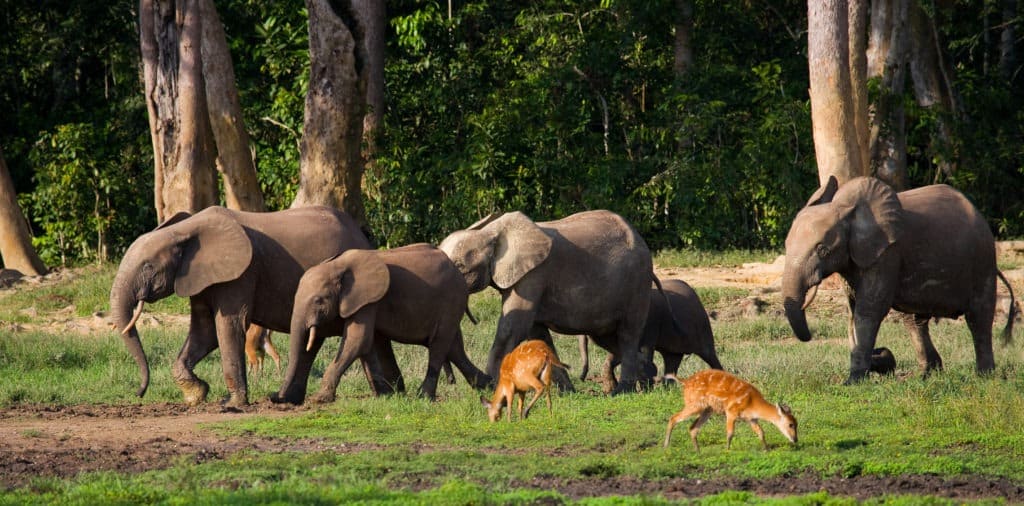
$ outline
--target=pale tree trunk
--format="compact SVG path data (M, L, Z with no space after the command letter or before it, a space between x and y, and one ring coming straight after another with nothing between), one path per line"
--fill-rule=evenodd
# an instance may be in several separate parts
M363 122L364 158L369 166L373 164L377 149L378 128L382 123L386 105L385 100L385 76L384 72L386 41L385 37L386 27L386 10L384 0L353 0L353 10L360 26L362 27L366 57L364 72L366 76L366 96L367 108Z
M265 204L259 185L248 134L245 128L230 55L223 27L212 0L199 0L202 23L202 69L205 82L205 94L209 111L210 123L217 150L216 166L223 177L226 207L246 211L265 211Z
M2 152L0 150L0 259L2 259L4 268L16 270L23 275L35 276L45 274L47 269L32 246L28 224L17 202L16 191Z
M328 0L307 0L311 68L308 91L305 103L305 116L301 146L300 187L291 207L320 204L339 208L348 213L365 228L366 221L361 192L363 168L360 151L366 102L365 51L362 46L362 32L349 2L339 2L339 12L335 12Z
M871 172L898 191L908 188L907 173L905 113L902 100L905 89L907 60L908 2L913 0L873 0L871 10L871 26L868 50L868 78L877 78L879 91L870 116L870 156L869 161Z
M937 160L936 181L940 174L951 175L955 172L958 158L958 148L953 129L953 122L959 119L960 115L952 84L952 70L945 65L934 22L916 1L910 1L908 14L911 38L909 61L910 73L916 99L919 106L936 111L936 127L930 149L930 158Z
M140 36L144 70L145 93L150 116L151 135L153 139L155 167L155 198L158 222L179 211L196 212L217 202L213 163L214 143L210 127L205 94L205 82L202 70L201 41L201 24L199 16L199 0L140 0Z
M864 172L868 171L869 141L867 79L867 35L868 13L868 0L848 0L848 27L850 76L852 99L854 110L853 117L859 155Z
M675 0L676 20L674 34L674 51L673 72L677 80L684 77L692 67L694 60L692 43L693 27L693 6L691 0Z
M861 156L861 138L857 129L859 124L866 126L866 119L859 123L856 117L858 108L852 83L850 49L850 31L848 2L840 0L808 0L808 52L810 91L813 134L820 182L823 186L830 175L835 175L841 184L853 178L867 174L866 160Z

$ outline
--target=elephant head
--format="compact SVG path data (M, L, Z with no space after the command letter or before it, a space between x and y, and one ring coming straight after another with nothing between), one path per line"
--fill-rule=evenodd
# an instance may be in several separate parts
M173 294L185 297L192 297L214 284L236 279L248 268L252 258L252 245L243 227L230 217L223 208L213 207L193 215L182 212L167 220L154 230L137 238L125 253L113 282L110 294L110 305L113 321L140 370L141 383L136 395L143 396L148 388L149 372L147 360L135 325L142 312L143 302L154 302Z
M521 278L546 260L552 248L552 239L522 212L510 212L495 218L489 217L463 230L452 233L439 246L455 264L465 277L470 293L475 293L483 290L492 283L500 289L506 289L516 284Z
M795 218L786 239L786 260L782 282L785 314L797 337L804 342L810 340L811 336L804 311L813 299L817 287L823 279L836 272L862 271L871 268L901 236L902 208L895 191L877 178L854 178L840 187L833 176L827 183L815 193Z

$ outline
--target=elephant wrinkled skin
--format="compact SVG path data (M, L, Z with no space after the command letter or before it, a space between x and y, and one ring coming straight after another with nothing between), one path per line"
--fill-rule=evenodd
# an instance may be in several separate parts
M452 362L475 388L485 388L492 380L470 362L465 352L460 322L467 309L468 291L461 274L444 253L428 244L417 244L389 250L374 251L352 250L308 270L302 277L294 297L294 311L292 315L289 365L280 391L272 397L272 401L300 404L304 401L311 365L326 336L345 335L336 357L324 373L320 389L311 400L320 403L333 401L340 378L356 358L364 358L368 366L371 385L383 383L404 391L402 375L395 365L391 341L428 346L429 354L428 369L420 390L424 396L434 400L440 370L447 361Z
M633 391L640 375L640 339L650 300L649 291L654 272L649 248L632 226L621 217L609 211L587 211L555 221L535 223L521 212L510 212L496 218L490 217L466 229L452 233L439 245L463 274L472 294L493 286L502 295L502 313L488 359L487 372L495 378L502 358L526 338L541 339L551 345L550 332L591 335L599 346L623 356L622 378L615 392ZM557 370L555 380L562 388L571 389L571 383L565 371Z
M810 302L806 295L828 276L838 272L848 284L851 320L848 330L851 346L849 384L866 377L880 324L891 308L912 316L906 320L924 373L943 367L941 359L930 339L927 322L932 317L955 318L964 315L973 338L978 373L993 371L992 328L995 311L997 277L1008 283L996 266L994 239L985 219L961 193L946 185L933 185L898 193L876 178L854 178L840 187L833 178L813 195L794 220L786 240L786 262L782 281L785 313L797 337L804 342L811 337L804 310ZM1003 336L1011 337L1015 306L1011 290L1011 310Z
M191 319L187 338L172 368L175 380L189 405L205 402L209 386L192 372L196 364L216 348L220 347L223 372L230 396L228 406L246 405L248 396L243 348L247 326L254 323L278 332L289 329L294 292L305 269L352 248L369 249L370 244L357 225L348 215L332 208L313 206L269 213L248 213L213 206L195 214L179 213L148 233L137 238L124 255L111 288L110 305L113 319L140 370L141 382L137 395L143 396L149 384L149 367L135 324L144 302L154 302L173 294L190 299Z

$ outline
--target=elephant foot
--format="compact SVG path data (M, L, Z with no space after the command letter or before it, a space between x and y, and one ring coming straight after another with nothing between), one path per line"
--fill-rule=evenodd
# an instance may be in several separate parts
M421 398L427 399L433 402L437 401L436 396L436 392L430 392L420 389L418 392L418 396Z
M278 404L284 404L301 405L304 401L304 397L283 395L279 393L274 393L269 396L269 400L273 403Z
M236 408L243 408L249 405L246 393L232 393L224 404L224 407L229 409Z
M854 385L863 381L867 378L868 370L864 370L860 371L851 371L851 372L848 378L843 384L847 386Z
M336 396L335 392L331 391L319 391L314 395L310 398L310 402L316 404L325 404L334 402L336 400Z
M198 379L190 382L178 382L179 387L183 394L185 403L190 406L196 406L205 402L206 400L209 389L209 385L204 381Z
M637 393L637 381L620 381L615 387L610 394L613 396L625 393Z

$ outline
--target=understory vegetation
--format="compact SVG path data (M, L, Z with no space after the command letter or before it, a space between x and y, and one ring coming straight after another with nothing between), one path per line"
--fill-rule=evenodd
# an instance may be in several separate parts
M0 504L44 503L171 504L335 503L339 502L480 504L543 503L566 500L558 493L532 487L529 483L581 479L659 481L682 477L702 480L928 475L951 479L965 475L1024 482L1024 436L1018 428L1024 409L1024 333L1019 325L1012 345L995 344L997 368L992 376L976 377L971 339L962 320L934 323L931 335L945 362L945 370L922 380L903 324L886 320L877 344L891 348L898 360L895 376L873 377L856 387L841 386L849 367L844 313L824 294L809 313L815 337L809 344L796 341L784 319L771 308L754 317L723 317L713 322L719 356L727 369L753 382L770 401L790 404L799 420L799 446L791 446L771 424L763 423L771 451L765 452L748 426L738 423L732 449L726 451L724 418L714 416L700 434L701 452L694 453L684 424L676 429L669 449L661 447L668 418L682 407L679 388L660 385L643 394L607 397L595 377L605 354L591 346L591 379L577 380L579 359L575 337L554 337L561 358L572 366L576 393L555 393L550 415L541 401L526 421L489 423L475 391L459 376L456 385L440 382L437 403L414 395L427 366L423 347L395 345L410 393L374 398L362 374L350 371L341 381L337 403L279 416L254 416L204 427L223 438L271 438L294 442L297 451L244 451L212 459L183 458L169 468L136 474L90 473L73 479L39 478L27 487L0 493ZM171 378L170 366L182 343L187 306L173 297L147 309L157 322L143 320L140 330L152 369L152 384L144 400L134 397L138 371L114 330L82 335L42 327L9 333L0 343L0 408L27 404L68 405L181 403L181 395ZM29 327L71 303L83 318L103 308L113 266L90 269L70 281L0 295L0 318ZM471 308L481 323L463 323L468 352L475 364L483 366L501 308L497 294L488 291L471 296ZM755 292L742 288L697 288L708 309L722 315ZM269 367L250 376L250 401L263 403L280 386L281 376ZM195 372L211 384L210 401L226 397L217 350L199 364ZM309 386L313 392L339 341L333 338L319 354ZM701 499L708 504L765 501L747 492L730 492ZM849 504L851 500L822 493L790 498L790 502L806 504ZM732 254L707 257L703 263L738 267L750 254ZM655 493L650 496L596 499L585 502L662 503ZM692 356L682 363L681 378L707 366ZM287 361L287 336L275 332L273 338ZM919 503L924 497L886 497L885 501ZM665 254L658 258L660 266L673 265ZM310 449L309 441L328 449ZM1006 322L997 317L996 330Z

